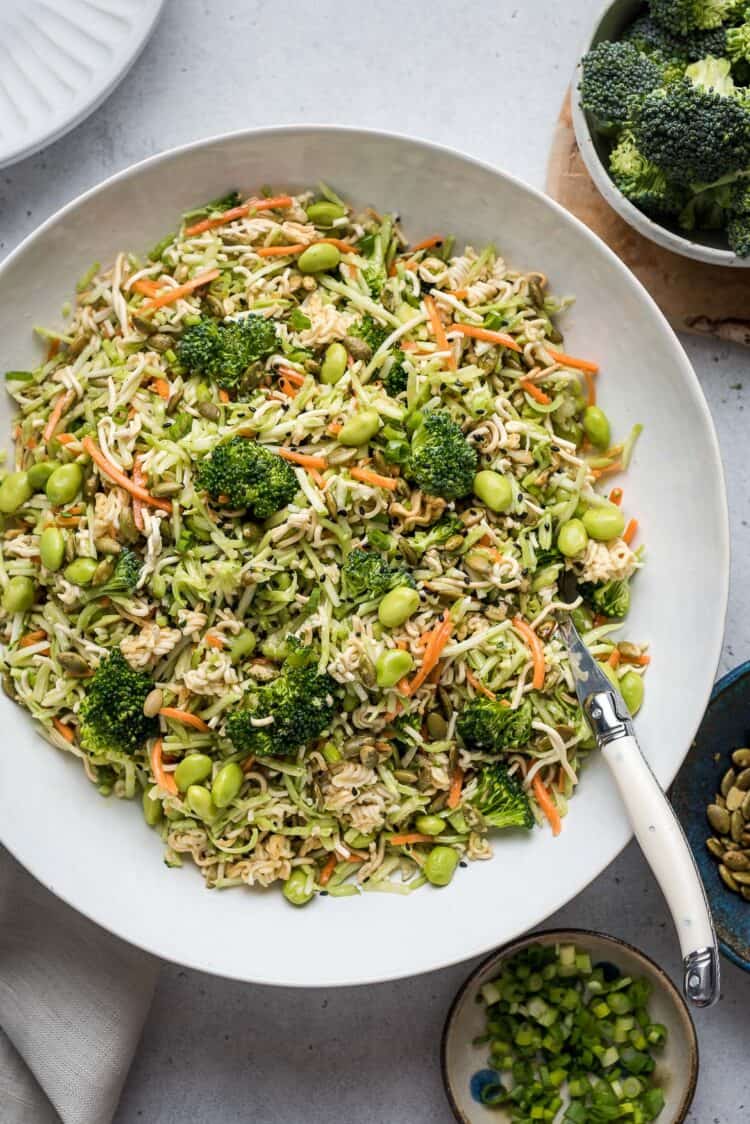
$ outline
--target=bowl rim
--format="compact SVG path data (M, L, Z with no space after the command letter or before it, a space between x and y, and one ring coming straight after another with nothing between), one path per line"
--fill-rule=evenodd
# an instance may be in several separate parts
M229 143L278 134L292 136L319 133L377 139L418 146L430 152L464 162L505 181L550 209L563 222L571 225L583 240L595 248L657 317L680 366L686 385L692 390L696 409L701 416L712 456L720 530L716 545L722 561L715 588L717 609L708 640L714 654L710 662L713 678L721 655L729 595L730 545L728 501L722 458L715 425L697 375L678 338L648 290L616 254L594 231L550 196L511 173L449 145L395 131L348 125L312 122L271 125L214 134L157 152L108 176L75 197L51 214L0 262L0 287L9 268L69 213L115 184L138 177L143 171L189 153ZM208 966L198 955L164 951L158 943L136 936L108 916L105 910L79 906L68 889L50 885L48 872L35 861L26 862L5 839L0 821L0 841L32 876L69 906L123 940L163 960L223 977L276 986L362 986L442 969L487 951L482 945L458 956L444 952L416 972L400 968L364 975L326 977L312 985L293 977L253 975ZM561 908L601 874L630 841L633 832L629 832L611 855L602 851L585 877L571 885L566 897L554 908ZM711 685L705 687L703 706L691 734L693 738L710 697ZM684 760L684 754L667 776L666 783L671 783Z
M602 198L625 221L642 236L664 248L689 259L724 267L741 269L750 268L750 257L742 259L732 250L713 247L671 230L653 220L628 200L611 179L596 149L587 115L580 105L577 95L582 56L595 44L599 30L607 15L631 0L607 0L596 17L579 53L571 81L571 114L577 144L586 168Z
M700 1048L696 1029L688 1003L669 975L652 957L636 946L621 938L594 929L566 928L537 930L506 943L489 954L473 969L456 991L445 1018L440 1043L440 1061L441 1077L447 1100L458 1124L472 1124L456 1103L448 1073L447 1049L452 1028L459 1007L480 976L494 963L499 963L510 955L542 938L549 940L582 940L594 938L624 949L647 962L654 971L663 989L686 1018L690 1042L688 1085L679 1108L679 1114L669 1124L682 1124L686 1119L695 1095L700 1064Z

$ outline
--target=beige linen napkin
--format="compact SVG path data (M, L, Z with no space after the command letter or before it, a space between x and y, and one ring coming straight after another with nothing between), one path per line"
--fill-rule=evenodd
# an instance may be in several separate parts
M110 1124L153 996L158 968L157 960L113 937L68 907L31 878L5 850L0 847L0 1119L7 1124Z

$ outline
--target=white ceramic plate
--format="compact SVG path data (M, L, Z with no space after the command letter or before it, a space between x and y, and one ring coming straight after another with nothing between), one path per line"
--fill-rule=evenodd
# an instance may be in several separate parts
M674 335L643 288L604 244L556 204L509 176L447 149L401 137L342 128L309 126L259 130L209 140L156 157L120 174L63 209L21 245L0 269L0 334L6 366L23 367L35 361L32 325L58 322L61 304L92 260L109 261L120 248L145 249L174 227L180 212L236 186L249 190L263 183L298 189L324 178L355 203L396 209L413 239L444 230L478 246L492 239L512 264L547 271L553 292L577 294L577 304L565 315L566 347L601 362L600 396L619 434L639 419L647 425L625 485L627 510L638 515L648 547L648 566L637 581L628 635L651 640L653 656L645 705L638 719L638 734L660 782L670 782L685 755L707 701L720 651L728 578L728 524L722 470L713 425L693 370ZM622 848L631 834L605 765L591 762L558 840L548 831L496 841L496 861L469 864L445 890L427 888L408 897L378 894L335 900L321 898L302 910L290 908L277 890L207 892L195 870L168 870L161 862L161 842L143 823L139 806L99 798L75 760L55 751L36 734L28 715L0 695L0 792L18 792L21 775L23 800L5 798L0 827L3 842L44 884L98 923L163 957L214 973L253 981L302 986L365 983L431 970L478 954L527 930L585 887ZM0 429L9 448L10 403L0 406Z
M77 125L107 97L130 68L152 31L165 0L2 0L0 7L0 168L35 152Z

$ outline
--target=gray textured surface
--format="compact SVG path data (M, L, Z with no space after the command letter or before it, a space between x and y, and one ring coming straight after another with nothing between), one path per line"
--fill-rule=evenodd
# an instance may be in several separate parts
M383 0L346 6L329 0L301 6L288 0L169 0L157 32L123 85L89 121L42 154L0 173L0 254L4 254L52 211L107 175L151 153L207 134L262 124L311 121L383 127L435 139L496 163L541 187L552 128L585 29L600 0L528 1ZM152 1012L115 1123L224 1124L251 1119L261 1124L387 1124L449 1124L451 1117L442 1096L437 1054L443 1015L469 964L425 977L361 990L299 992L237 985L165 965ZM733 525L733 578L722 672L750 654L750 623L746 560L750 551L746 402L750 396L749 352L701 341L685 340L717 422L724 455ZM599 928L629 939L677 974L678 950L661 896L633 845L603 875L549 923ZM740 1124L750 1118L750 1067L746 1066L750 978L726 963L721 1006L697 1017L703 1060L699 1088L691 1119L696 1124ZM252 913L246 931L226 936L244 942L252 959ZM695 527L695 549L700 549L700 527Z

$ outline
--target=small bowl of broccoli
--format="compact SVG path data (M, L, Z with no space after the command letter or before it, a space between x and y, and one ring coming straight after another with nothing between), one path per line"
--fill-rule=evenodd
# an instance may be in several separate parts
M644 236L669 250L694 259L724 266L750 267L750 1L744 0L613 0L600 17L578 66L572 113L576 138L587 168L600 193L619 215Z

